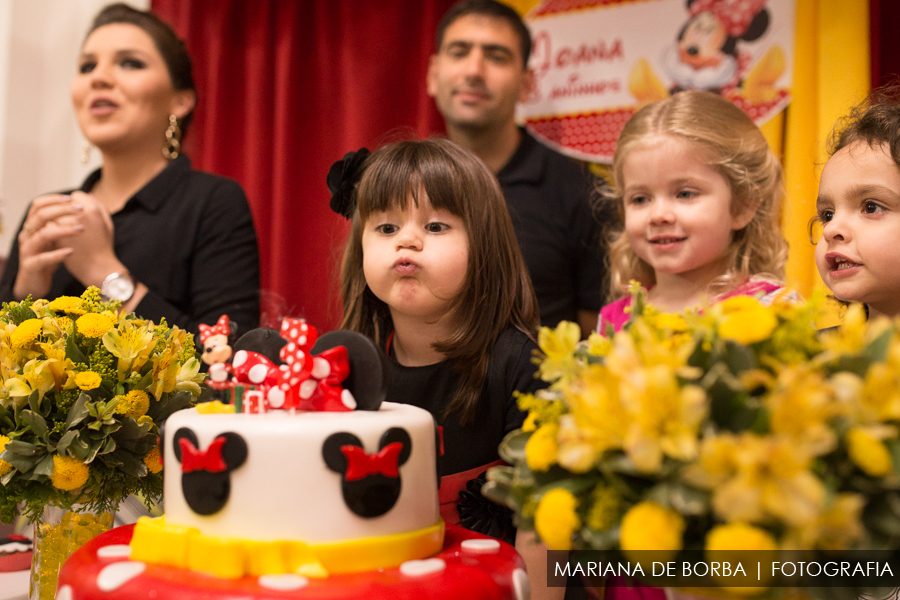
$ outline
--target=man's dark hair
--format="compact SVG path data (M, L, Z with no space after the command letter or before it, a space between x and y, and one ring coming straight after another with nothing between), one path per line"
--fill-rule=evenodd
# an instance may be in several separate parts
M520 39L521 54L523 59L523 69L527 68L532 46L532 40L530 32L518 13L511 7L496 0L464 0L453 5L444 15L438 25L436 33L436 53L440 51L446 29L459 18L469 15L479 15L502 19L508 22Z

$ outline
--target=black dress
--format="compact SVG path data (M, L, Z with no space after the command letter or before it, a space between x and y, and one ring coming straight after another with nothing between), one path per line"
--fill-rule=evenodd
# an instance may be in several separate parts
M260 308L259 285L259 251L251 213L243 189L233 180L193 170L189 159L182 154L126 202L122 209L112 215L115 253L137 282L143 283L149 290L134 311L140 316L155 321L165 318L169 325L176 325L197 335L199 323L213 324L225 313L245 331L258 326ZM79 296L86 288L61 264L53 277L48 299L64 296ZM0 282L0 301L12 301L14 284L19 268L19 250L16 237ZM89 192L101 177L99 169L86 178L79 190Z

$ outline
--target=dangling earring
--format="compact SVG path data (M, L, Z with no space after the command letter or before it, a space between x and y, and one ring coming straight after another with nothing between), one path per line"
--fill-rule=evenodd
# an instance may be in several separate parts
M82 148L81 162L84 166L89 162L91 153L92 147L91 143L84 139L82 143Z
M169 119L169 125L165 132L166 140L166 144L162 150L163 156L169 160L173 160L179 156L180 152L180 141L182 134L177 118L174 114L170 114Z

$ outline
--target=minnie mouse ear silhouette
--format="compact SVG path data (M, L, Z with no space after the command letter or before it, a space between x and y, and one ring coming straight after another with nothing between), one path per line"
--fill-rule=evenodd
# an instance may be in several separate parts
M261 354L270 360L274 364L279 366L282 362L280 356L280 351L287 343L278 330L269 328L257 328L248 332L238 339L233 346L233 352L235 355L242 350L255 352Z
M350 365L350 374L343 382L343 387L351 392L357 404L356 410L378 410L386 395L390 379L390 363L384 352L368 337L357 332L346 330L337 330L321 335L312 347L312 354L317 354L337 346L342 346L346 348Z

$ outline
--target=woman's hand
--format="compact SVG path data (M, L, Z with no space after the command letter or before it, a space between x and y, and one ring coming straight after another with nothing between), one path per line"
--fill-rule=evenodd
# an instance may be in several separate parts
M84 231L84 226L77 217L83 210L83 204L69 195L53 194L36 198L32 203L21 230L18 235L19 265L17 277L13 287L14 296L20 300L31 294L35 299L46 296L50 288L53 275L59 264L72 254L73 250L69 245L70 240Z
M126 270L116 255L114 249L114 227L108 211L94 196L81 192L72 192L72 202L84 206L81 211L69 218L81 225L83 231L78 235L71 237L66 243L72 251L64 257L64 263L69 272L85 286L93 285L99 287L107 275Z

